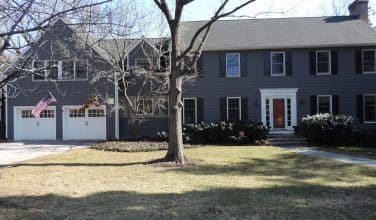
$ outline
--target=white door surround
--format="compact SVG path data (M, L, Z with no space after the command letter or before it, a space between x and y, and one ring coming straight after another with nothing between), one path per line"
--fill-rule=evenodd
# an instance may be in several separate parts
M15 106L13 109L13 115L14 123L13 121L14 129L13 127L14 135L14 140L56 140L56 106L50 106L45 109L48 110L48 114L43 115L39 118L35 118L31 113L33 106Z
M297 94L298 88L276 88L272 89L260 89L261 99L261 115L262 123L270 128L270 133L275 134L279 133L284 134L293 133L294 131L293 127L297 125ZM285 115L285 129L274 129L273 110L273 99L284 99Z
M106 140L106 106L91 107L83 112L79 112L78 110L82 106L63 106L62 123L63 121L63 140ZM74 113L70 110L75 111Z

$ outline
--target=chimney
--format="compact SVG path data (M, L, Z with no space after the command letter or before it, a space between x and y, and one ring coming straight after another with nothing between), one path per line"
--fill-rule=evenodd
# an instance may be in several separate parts
M368 11L368 6L369 0L356 0L348 6L349 10L350 16L359 16L359 20L360 19L368 23L369 22Z

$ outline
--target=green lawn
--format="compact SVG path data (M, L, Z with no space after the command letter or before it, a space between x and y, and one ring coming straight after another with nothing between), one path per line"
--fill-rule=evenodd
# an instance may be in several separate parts
M202 161L199 165L182 168L157 168L143 163L161 157L166 153L162 151L143 153L119 153L85 149L37 159L10 167L0 168L0 219L44 218L75 219L229 219L376 219L376 169L340 163L328 160L302 156L279 148L269 147L204 147L187 150L188 156Z
M343 146L341 147L318 147L319 150L327 151L331 152L347 154L360 157L372 159L376 160L376 146L374 147L368 147L348 146Z

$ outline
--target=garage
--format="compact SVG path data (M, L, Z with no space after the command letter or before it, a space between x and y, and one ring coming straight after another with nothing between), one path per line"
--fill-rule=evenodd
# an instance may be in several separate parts
M83 111L79 110L81 106L63 106L63 140L106 140L106 127L105 106L91 107Z
M35 118L31 113L33 108L34 107L30 106L25 107L14 107L14 140L56 140L56 106L51 106L46 109L42 111L39 118Z

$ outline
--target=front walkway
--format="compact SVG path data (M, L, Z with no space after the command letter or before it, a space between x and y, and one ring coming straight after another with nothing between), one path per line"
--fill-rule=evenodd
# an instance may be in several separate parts
M281 147L289 150L309 156L325 158L330 159L341 162L346 163L354 164L358 165L362 165L370 167L375 167L376 169L376 160L363 158L358 157L344 154L328 152L324 151L315 150L311 148L307 147L285 146L287 147Z
M73 142L53 141L28 141L26 142L6 142L0 143L0 166L8 165L14 163L35 158L37 157L59 153L75 149L87 148L92 144L88 142L81 142L77 141Z

